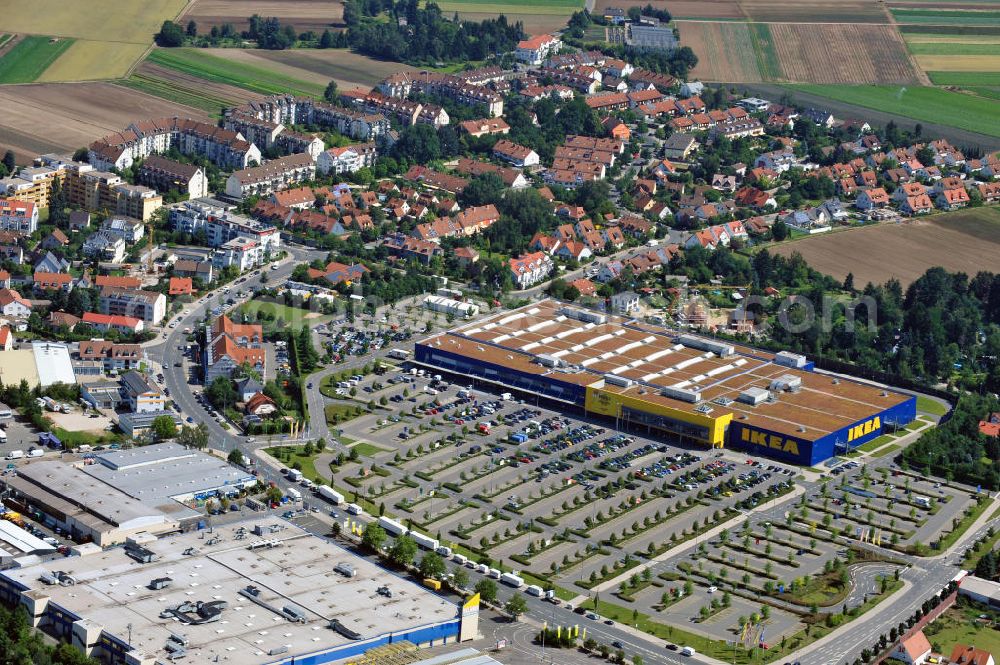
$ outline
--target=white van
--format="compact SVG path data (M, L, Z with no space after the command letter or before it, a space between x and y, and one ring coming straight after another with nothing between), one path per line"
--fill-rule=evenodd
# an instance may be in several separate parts
M680 650L681 655L690 657L695 655L696 651L692 647L686 646Z
M482 574L486 574L490 571L489 567L485 564L478 564L475 570L479 573Z
M23 450L14 450L9 452L5 458L7 460L11 460L20 459L26 456Z
M41 457L45 454L45 450L38 448L33 449L29 450L27 456L33 458Z

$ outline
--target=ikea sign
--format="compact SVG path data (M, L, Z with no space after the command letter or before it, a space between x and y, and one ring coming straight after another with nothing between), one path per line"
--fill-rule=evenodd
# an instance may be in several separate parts
M877 416L852 427L848 429L848 443L864 437L870 434L880 431L881 427L880 417Z
M741 440L752 445L780 451L796 456L800 455L799 442L795 439L773 433L751 429L744 426L741 431Z

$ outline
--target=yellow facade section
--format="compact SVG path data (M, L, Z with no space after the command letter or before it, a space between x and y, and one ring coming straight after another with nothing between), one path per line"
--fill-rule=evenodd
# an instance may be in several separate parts
M587 386L586 391L585 407L587 411L611 417L619 417L624 408L656 415L707 428L708 435L704 442L714 447L723 447L726 431L733 417L732 412L715 415L700 414L673 408L642 398L642 396L625 394L607 390L601 387Z

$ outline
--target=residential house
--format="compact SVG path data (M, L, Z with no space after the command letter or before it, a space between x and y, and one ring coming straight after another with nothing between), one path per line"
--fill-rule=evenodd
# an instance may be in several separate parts
M34 203L12 199L0 199L0 231L12 232L21 235L30 235L37 230L39 218L39 210Z
M48 251L38 259L34 265L35 272L48 272L55 273L68 271L70 267L70 263L64 259L57 256L50 251Z
M640 295L631 291L624 291L626 292L616 293L611 296L611 306L613 311L618 314L629 315L638 311L640 304Z
M91 220L91 213L85 210L74 210L70 212L68 223L71 231L80 231L89 228Z
M970 197L964 186L960 186L940 191L935 199L936 206L947 211L960 209L968 205L970 201Z
M143 331L145 326L143 320L132 316L102 314L93 312L85 312L81 320L85 324L98 331L103 331L114 330L126 334L135 334Z
M193 296L196 292L193 283L192 278L188 277L172 277L169 279L168 294L170 296Z
M453 250L452 254L461 266L468 267L479 261L480 256L478 251L469 247L458 247Z
M517 189L529 186L530 182L519 170L473 159L460 157L455 170L462 175L471 176L481 175L485 173L496 173L506 186ZM443 214L448 214L451 210L438 210ZM457 205L452 200L451 205Z
M378 155L375 143L364 143L338 147L334 147L320 153L316 163L316 168L319 173L323 174L336 173L353 173L362 168L370 168L374 165Z
M737 206L760 210L769 205L776 207L776 200L766 192L751 186L744 186L734 193L734 201Z
M208 285L214 280L214 268L211 261L197 261L186 259L178 259L173 265L172 274L177 277L185 277L197 279L204 285Z
M569 286L576 288L580 295L586 297L590 297L596 294L596 285L588 279L584 278L579 278L570 282Z
M932 652L932 647L922 630L918 630L908 637L899 641L891 653L891 657L909 665L924 665L928 660Z
M704 92L704 84L699 81L686 81L680 87L679 92L683 97L688 98L700 95Z
M245 405L245 413L259 417L263 417L275 414L278 410L276 403L272 399L261 392L258 392L247 401Z
M954 665L994 665L994 660L990 652L968 645L958 643L953 648L948 662Z
M368 268L360 263L349 265L337 262L330 262L321 270L310 268L307 273L312 280L323 278L335 286L342 284L348 284L361 281L364 276L370 272Z
M393 255L406 260L412 259L428 265L434 257L441 256L445 253L438 243L427 241L398 233L387 237L383 241L383 246Z
M258 393L263 392L264 386L253 377L249 376L240 379L235 382L235 387L240 402L248 402L252 397Z
M712 179L711 186L715 189L726 192L734 192L736 189L739 181L735 175L719 174L715 174Z
M992 203L1000 201L1000 182L978 183L976 187L983 201L987 203Z
M36 271L33 276L33 288L36 293L47 291L61 291L65 293L71 292L74 286L75 281L72 275L64 273L56 273L38 272Z
M888 206L890 202L890 197L883 187L878 187L861 191L854 202L855 207L860 210L867 211Z
M56 228L40 242L41 248L48 250L61 249L70 243L69 239L61 229Z
M561 244L556 250L554 255L568 260L583 261L589 258L593 255L591 250L585 243L573 240Z
M143 348L140 344L123 344L101 339L84 340L79 343L74 369L77 374L95 374L138 370L146 358Z
M3 325L0 329L0 351L9 351L13 349L16 341L12 330L9 325Z
M102 223L101 230L111 233L120 237L128 245L133 245L140 241L144 235L144 225L140 220L125 216L116 215L107 219Z
M558 37L547 34L542 35L537 35L521 41L517 44L515 56L518 61L531 65L540 65L547 59L558 52L561 46L561 41Z
M126 253L126 243L120 236L104 230L100 230L87 237L81 249L84 255L102 262L115 263L120 263L124 260Z
M234 267L241 273L263 264L266 256L265 249L255 238L237 237L231 239L214 249L212 256L212 263L214 268L221 269L228 267Z
M136 371L128 371L121 379L123 397L128 403L131 413L139 413L162 412L166 410L167 399L162 391L144 375Z
M494 144L493 151L494 155L518 167L524 167L537 166L540 162L538 154L533 150L525 146L520 145L504 139L501 139Z
M57 329L65 327L67 331L72 332L77 324L82 320L78 317L70 313L59 311L50 311L47 321L47 325L53 329Z
M934 206L928 194L921 194L919 195L906 198L900 205L900 211L907 215L914 216L922 214L927 214L933 211Z
M554 265L550 257L542 251L522 255L518 257L509 259L508 265L516 289L525 289L547 279L553 269Z
M754 162L754 166L768 169L778 174L786 172L796 164L796 159L793 149L787 148L764 153L758 156Z
M22 297L18 291L8 288L0 289L0 311L3 315L11 317L26 318L31 314L32 306L28 300Z
M471 136L476 137L497 134L505 135L509 133L510 128L506 121L502 118L497 117L495 118L486 118L461 122L459 125L461 129Z
M692 136L685 134L672 134L663 143L663 149L664 155L667 159L683 161L687 159L698 147L697 141Z

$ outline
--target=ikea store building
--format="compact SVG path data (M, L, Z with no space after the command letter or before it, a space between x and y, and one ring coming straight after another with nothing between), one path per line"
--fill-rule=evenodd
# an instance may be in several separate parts
M564 405L568 409L611 418L624 427L646 427L650 431L716 448L730 447L800 465L813 466L914 420L917 400L912 395L817 371L803 356L786 352L772 353L577 307L549 299L426 338L416 344L414 359L418 365Z

